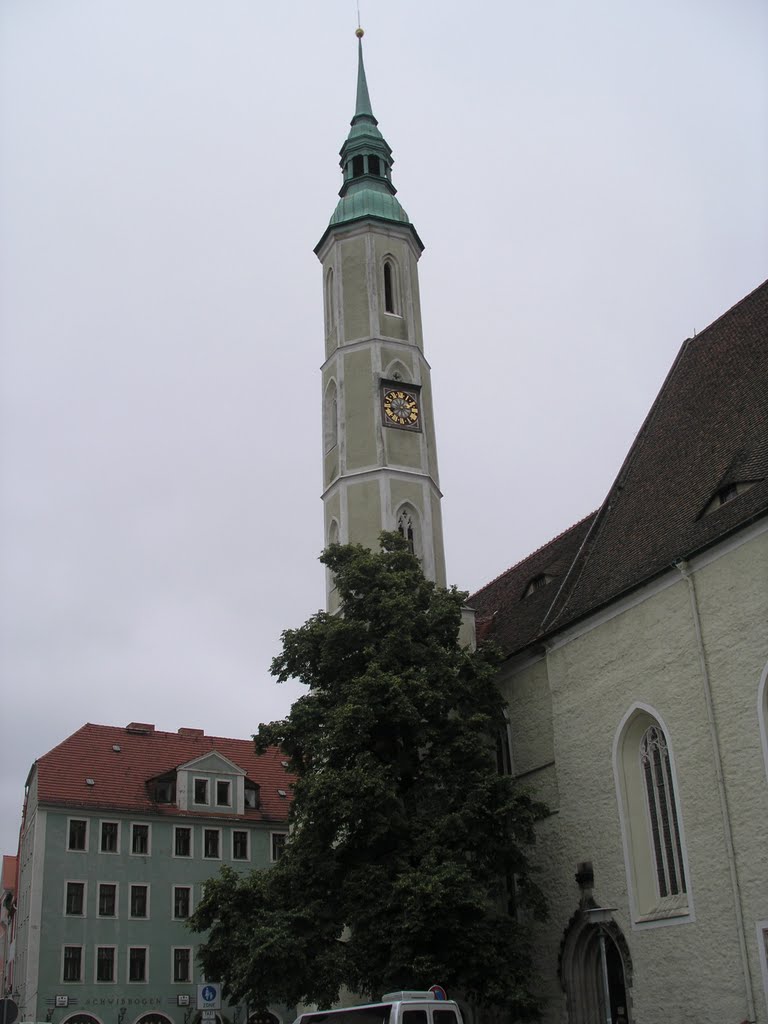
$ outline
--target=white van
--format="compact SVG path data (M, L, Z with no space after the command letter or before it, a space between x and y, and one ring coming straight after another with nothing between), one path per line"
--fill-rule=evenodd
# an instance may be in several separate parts
M435 998L434 992L408 991L398 991L384 994L380 1002L336 1009L302 1013L293 1024L463 1024L462 1016L456 1001Z

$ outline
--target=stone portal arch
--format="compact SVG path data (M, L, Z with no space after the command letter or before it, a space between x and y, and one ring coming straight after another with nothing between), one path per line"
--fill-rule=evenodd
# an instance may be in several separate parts
M621 928L613 919L597 924L591 919L590 910L600 910L592 899L589 904L579 908L567 927L561 944L559 974L566 1002L568 1024L593 1024L597 1021L611 1021L615 1024L628 1024L632 1021L631 1010L632 964L629 948ZM605 1007L605 974L607 978L610 1005L610 1018ZM601 944L606 952L604 962Z

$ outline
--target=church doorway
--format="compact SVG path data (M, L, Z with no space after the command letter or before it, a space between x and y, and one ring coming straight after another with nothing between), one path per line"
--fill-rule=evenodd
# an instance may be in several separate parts
M630 990L631 982L631 962L627 945L622 932L614 920L597 925L584 910L579 910L567 929L561 949L561 980L565 995L568 1023L574 1024L631 1024Z

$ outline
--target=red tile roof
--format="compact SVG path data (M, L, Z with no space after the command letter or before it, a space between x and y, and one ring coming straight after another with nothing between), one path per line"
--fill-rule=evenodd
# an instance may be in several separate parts
M554 540L468 599L479 611L479 635L488 630L484 620L495 615L491 635L509 655L586 616L669 569L678 560L687 559L768 514L768 285L767 281L703 331L684 344L603 505L597 513ZM572 563L553 594L554 582L523 598L525 579L546 572L548 551ZM714 510L706 511L714 496L727 485L748 482L750 488Z
M37 761L38 799L41 804L172 816L183 814L175 805L156 804L150 797L146 785L147 781L216 750L246 772L246 777L260 786L260 809L246 809L244 819L256 821L286 821L290 801L290 786L292 779L283 766L284 756L278 748L269 748L264 755L256 755L252 740L206 736L202 730L182 729L177 733L156 731L152 725L133 723L125 728L88 723ZM90 786L85 779L92 779L94 784ZM200 810L188 813L200 816ZM286 797L280 796L279 790L284 790Z

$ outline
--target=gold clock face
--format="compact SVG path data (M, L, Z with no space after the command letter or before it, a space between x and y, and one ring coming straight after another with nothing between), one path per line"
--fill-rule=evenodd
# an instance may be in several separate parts
M385 420L389 425L410 428L420 428L420 412L416 395L410 392L399 389L388 389L383 392L383 409Z

